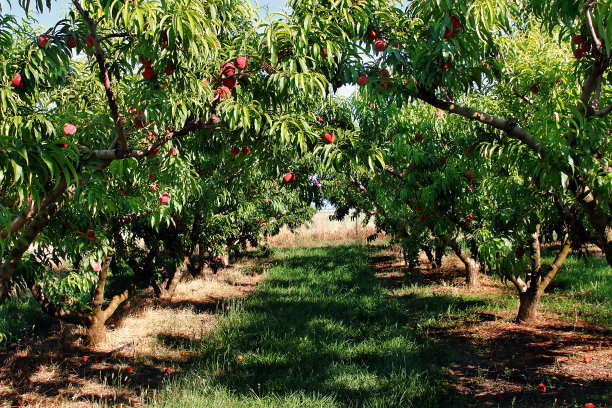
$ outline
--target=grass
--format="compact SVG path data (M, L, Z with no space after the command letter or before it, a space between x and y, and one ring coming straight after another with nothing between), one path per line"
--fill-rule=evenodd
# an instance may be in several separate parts
M449 331L459 326L478 324L483 314L506 308L509 322L518 309L518 300L511 286L487 293L472 293L458 287L420 286L407 282L390 297L389 292L373 274L369 256L379 255L378 250L358 245L345 245L322 248L287 248L274 251L272 265L265 281L251 297L236 307L210 336L193 345L194 355L190 363L182 368L184 374L172 380L150 404L157 408L192 407L452 407L472 406L474 399L456 391L456 379L448 377L449 369L466 364L465 355L494 355L497 351L473 341L459 343ZM610 327L610 270L602 259L570 259L542 302L541 311L562 318L574 317L578 309L579 318ZM529 392L515 391L514 400L541 401L536 385L540 382L564 384L556 376L543 371L539 376L524 377L520 381ZM486 383L495 374L494 366L481 365L476 360L473 373L466 374L475 381ZM580 403L599 387L588 382L578 387L575 403ZM517 367L503 367L509 385L521 370ZM478 400L490 406L491 396L484 395ZM552 402L556 406L573 406L567 401ZM544 262L552 262L551 254Z
M577 318L603 326L612 327L612 270L603 257L585 257L581 259L575 256L570 256L548 287L547 292L556 295L545 298L545 311L556 311L563 319L572 320ZM553 262L553 255L548 255L543 259L548 264Z
M164 314L147 310L127 318L108 335L111 341L102 352L137 339L138 347L153 348L150 354L135 350L133 358L110 362L121 367L131 363L138 375L152 378L143 388L123 386L111 375L109 390L116 397L91 398L91 406L127 404L126 395L141 395L151 407L322 407L329 408L376 407L441 407L492 406L492 395L504 392L504 406L515 398L515 406L584 406L585 401L602 402L611 397L603 363L610 360L601 339L607 337L582 328L563 327L577 320L609 329L612 325L612 280L609 267L602 258L569 258L543 297L539 311L554 324L532 330L519 330L512 323L519 303L513 286L503 286L497 277L483 277L483 288L473 293L461 286L436 282L426 285L415 283L421 272L408 273L401 282L403 269L390 257L396 254L382 248L337 242L329 248L310 238L311 246L298 248L299 243L257 254L238 271L225 270L227 283L204 284L198 281L182 283L181 303ZM13 341L53 323L30 298L7 301L0 309L0 331L11 332ZM246 293L249 274L266 271L265 280L245 299L234 295ZM205 311L221 300L221 312L214 316ZM543 396L536 391L540 381L553 390ZM582 358L592 352L595 364L583 364ZM383 281L373 270L392 274ZM552 261L553 255L544 253L544 263ZM164 367L173 367L172 375L163 374ZM115 375L116 366L103 371ZM562 375L569 372L574 377L569 381ZM570 359L561 363L557 356Z
M370 221L369 225L363 226L364 216L360 216L358 220L353 220L349 214L343 221L330 220L330 216L334 213L321 211L314 215L311 223L301 227L292 232L285 227L276 235L267 239L267 243L273 247L278 248L324 247L342 245L360 244L365 242L366 238L375 232L375 225Z
M0 347L4 347L8 345L16 345L25 343L32 340L32 337L42 331L46 330L57 321L42 311L39 305L31 296L21 298L7 299L0 307Z
M442 342L433 342L422 323L449 308L462 309L474 307L479 302L435 296L419 300L410 308L395 300L389 301L388 294L372 274L365 248L360 246L337 246L329 248L287 249L277 254L276 263L268 272L268 278L258 291L224 321L211 336L199 344L199 353L188 367L184 367L185 376L172 383L152 406L159 407L335 407L452 407L467 406L464 398L456 394L440 375L453 362L453 350Z

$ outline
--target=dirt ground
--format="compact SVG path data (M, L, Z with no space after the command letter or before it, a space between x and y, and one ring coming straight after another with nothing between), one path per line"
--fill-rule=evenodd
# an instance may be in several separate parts
M253 260L243 260L236 265L219 271L216 275L211 274L202 279L184 281L179 285L176 295L170 300L153 299L151 291L141 292L127 302L108 325L107 341L94 350L84 347L82 341L84 330L71 325L58 325L49 333L41 333L40 338L34 339L25 347L0 354L0 407L57 407L68 408L118 405L135 407L142 406L141 397L158 389L172 376L179 372L176 366L189 359L191 343L214 329L219 319L252 291L263 278L262 274L252 275L246 272L262 269L252 268Z
M557 401L588 400L589 396L596 396L612 390L612 331L608 328L600 327L578 320L569 322L558 319L554 316L540 315L540 320L536 326L516 325L514 321L517 310L504 310L497 314L482 311L475 320L444 326L430 327L429 332L436 341L446 340L454 349L463 351L461 362L448 371L447 379L459 393L470 395L475 401L473 407L517 407L570 406L583 407L584 403L577 405L558 405ZM384 285L389 288L390 296L402 296L394 292L403 285L407 273L420 284L435 285L434 292L441 294L469 293L464 284L463 267L459 259L453 255L444 257L442 267L433 271L422 252L418 271L410 271L394 253L390 253L373 259L373 267ZM506 290L500 280L481 275L481 286L478 293L485 296L489 293ZM599 408L612 407L612 400L607 406L595 405Z

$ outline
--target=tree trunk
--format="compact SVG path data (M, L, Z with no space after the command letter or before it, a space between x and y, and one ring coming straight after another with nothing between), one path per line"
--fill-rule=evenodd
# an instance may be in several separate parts
M479 285L478 275L480 268L480 264L469 256L467 254L455 240L444 236L440 238L442 238L445 242L445 244L451 248L456 254L465 266L466 272L466 281L468 288L473 289L477 288Z
M169 278L165 279L162 283L158 282L153 285L156 296L161 299L166 299L171 298L174 296L176 289L189 265L190 261L190 255L185 255L182 263L180 267L176 268Z
M200 278L205 276L206 268L206 259L205 255L204 250L200 248L198 256L199 259L198 272L196 277L200 277Z
M422 251L423 250L427 257L429 262L430 262L432 270L433 269L437 268L436 267L434 254L432 252L429 247L425 246L421 246Z
M468 288L473 289L477 288L479 285L478 273L479 274L480 267L479 263L472 259L468 258L465 264L466 270L466 281Z
M86 340L86 344L93 347L97 346L106 341L106 335L105 324L106 320L104 312L100 311L95 313L90 317L89 324L87 325Z
M516 324L534 324L537 320L537 311L541 295L535 290L527 290L529 291L519 294L520 302L518 314L516 320Z
M540 298L564 262L571 250L571 244L568 238L566 238L562 247L555 259L546 272L542 274L540 259L540 249L539 240L534 233L532 244L532 269L527 276L531 279L524 281L519 277L512 275L510 279L516 287L519 293L519 299L520 301L518 314L516 320L516 324L533 324L537 322L537 310Z
M34 298L40 305L43 311L54 317L67 322L87 327L87 344L93 346L97 346L106 340L105 322L110 318L120 305L135 293L135 286L134 282L129 283L127 288L121 293L114 296L104 309L105 301L104 293L107 281L109 268L114 255L114 243L111 239L111 250L109 250L98 275L96 285L93 289L91 303L91 309L70 310L66 310L52 302L45 296L42 283L33 280L28 282L31 291ZM113 233L119 229L121 225L114 218L111 222L111 229Z
M442 259L444 254L444 248L443 246L439 246L435 248L435 261L434 266L435 264L435 268L437 268L441 267L442 263Z

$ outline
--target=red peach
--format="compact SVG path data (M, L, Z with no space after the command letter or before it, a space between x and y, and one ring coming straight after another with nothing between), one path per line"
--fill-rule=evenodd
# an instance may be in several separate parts
M283 177L284 182L288 184L293 182L295 180L295 176L293 173L289 172Z
M240 70L242 70L246 68L248 64L247 58L243 56L240 56L235 59L235 66Z
M381 39L379 39L375 41L374 46L374 50L379 53L385 51L386 47L387 49L387 44Z
M13 79L12 82L12 83L15 88L19 88L23 87L24 83L23 77L19 74L16 74Z
M145 80L151 80L155 77L155 73L153 69L149 66L145 66L142 70L142 75Z
M38 37L38 43L39 47L44 48L45 48L48 43L51 39L51 37L47 35L42 35Z
M74 135L76 132L76 126L72 124L68 123L66 123L63 128L63 131L65 135L70 136Z
M77 38L72 35L68 35L66 39L66 45L67 47L72 49L76 47L77 45Z

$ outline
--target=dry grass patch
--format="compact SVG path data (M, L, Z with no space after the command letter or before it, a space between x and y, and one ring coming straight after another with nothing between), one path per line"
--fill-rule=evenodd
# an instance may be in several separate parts
M113 405L142 406L141 397L153 394L170 378L181 371L181 363L187 362L191 355L192 344L214 329L222 315L252 291L263 278L263 274L252 274L252 269L261 270L266 268L255 268L255 261L243 259L236 264L200 279L186 279L180 283L173 299L154 299L151 289L142 291L129 301L109 323L106 342L94 350L83 347L81 340L84 329L70 325L58 325L41 340L31 343L26 347L0 355L3 362L0 372L0 408L16 406L81 408Z
M367 237L375 233L375 227L372 221L364 227L363 225L364 217L362 216L355 220L348 216L342 221L329 220L334 212L326 211L321 211L314 215L312 221L309 225L305 225L292 232L285 227L276 235L267 239L267 243L272 247L281 248L312 247L322 247L338 245L358 244L366 242Z

